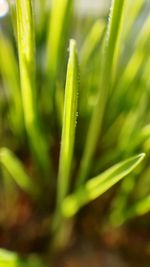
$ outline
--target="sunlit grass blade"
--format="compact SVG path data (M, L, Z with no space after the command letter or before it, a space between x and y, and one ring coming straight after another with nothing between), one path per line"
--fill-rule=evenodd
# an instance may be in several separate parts
M80 62L81 66L83 69L83 71L85 67L88 63L93 53L100 42L102 35L104 31L105 26L105 22L102 20L97 20L92 27L83 44L80 51Z
M0 32L0 63L1 67L0 69L2 77L6 92L6 95L8 95L9 111L9 117L13 133L15 134L20 138L23 133L24 127L24 122L22 104L21 94L19 78L19 71L15 57L14 51L10 41L6 38L2 32Z
M34 255L29 256L27 259L23 259L25 258L19 256L17 253L9 251L4 249L0 249L0 267L31 267L35 266L37 267L41 267L43 266L42 262L39 258Z
M136 216L140 216L145 214L149 212L150 210L150 193L149 195L145 197L140 200L139 200L135 203L130 206L132 207L129 207L125 214L125 219L130 219Z
M121 74L117 85L115 97L116 101L119 99L119 95L123 93L125 96L127 89L128 91L129 86L134 80L137 75L138 75L140 68L142 68L145 62L145 58L147 55L147 53L145 51L148 49L149 45L148 47L150 36L150 31L149 27L150 21L150 17L148 17L145 21L143 26L135 42L135 48L127 64Z
M56 80L58 72L58 68L60 67L59 62L62 62L64 57L63 49L65 48L67 38L65 38L69 28L70 21L72 10L74 0L53 0L52 2L50 18L49 25L48 33L47 48L47 52L46 56L47 60L46 72L47 80L47 92L45 92L45 101L47 107L45 108L49 109L51 102L55 100L54 93L56 84Z
M68 223L63 218L61 212L61 204L64 199L68 193L71 183L71 172L73 157L75 137L76 122L77 116L77 102L79 81L78 58L77 53L76 42L72 39L69 46L69 57L67 69L66 85L65 90L64 108L63 121L61 141L60 155L59 162L58 178L57 189L57 197L56 210L54 216L53 225L53 232L55 232L53 243L54 246L60 247L64 246L65 243L68 238L67 237L70 233L70 225L68 229Z
M130 16L128 16L128 18L125 29L125 35L124 37L126 38L131 30L137 18L145 3L145 0L139 0L133 1L127 0L127 10L126 14L128 15L130 12Z
M111 221L113 226L119 226L132 219L138 216L141 216L147 214L150 210L150 194L148 194L148 195L144 197L139 200L138 200L134 203L130 204L130 206L124 210L123 209L122 213L118 213L116 218L114 217L112 217L112 221Z
M143 84L144 82L145 89L149 89L150 83L149 68L150 70L150 57L149 57L146 62L147 63L143 65L144 69L144 70L142 78Z
M77 186L83 184L83 183L87 177L89 171L92 164L92 160L101 130L102 126L104 112L105 110L111 82L112 77L115 72L114 64L116 65L116 55L118 55L118 48L117 44L120 42L118 40L120 35L122 18L124 11L124 0L113 0L112 3L111 12L105 38L103 55L101 73L100 89L93 113L88 132L84 151L78 178L77 182Z
M12 24L13 29L15 37L17 37L17 30L16 15L16 6L15 1L9 0L8 1L10 12L10 13Z
M36 93L35 74L35 48L34 27L32 9L31 0L16 0L17 20L18 44L19 61L20 65L20 73L22 94L22 98L24 113L25 123L26 129L31 147L39 166L45 174L45 176L48 175L50 167L50 162L48 152L48 145L42 132L40 127L38 109L38 98Z
M80 188L76 190L76 192L66 198L63 203L62 208L62 212L65 217L71 217L76 214L79 209L86 204L96 199L97 198L105 192L122 179L133 171L143 159L145 155L146 154L140 154L140 155L130 158L129 159L115 165L101 174L96 177L89 180L86 184L81 186Z
M13 252L7 251L3 249L0 249L0 267L21 267L20 262L18 255Z
M104 20L103 20L98 19L92 26L83 43L81 47L79 55L80 59L81 79L81 89L79 93L79 114L84 116L85 115L86 116L89 111L90 107L91 99L93 96L90 89L94 87L94 82L96 82L94 78L99 80L99 72L100 74L99 67L99 61L101 57L99 54L101 53L102 40L103 34L104 36L104 31L106 24ZM84 80L85 76L87 76L87 80ZM98 68L95 67L98 66Z
M119 189L116 196L113 201L112 206L112 208L110 212L109 220L110 224L114 227L121 225L124 222L125 218L125 210L128 209L127 204L128 204L128 200L133 191L135 184L137 180L135 175L131 176L130 174L130 176L123 180L123 181L120 188Z
M58 182L58 192L57 190L58 197L57 201L58 207L59 207L67 193L69 188L70 183L69 179L71 172L71 170L73 155L74 146L75 134L77 111L77 102L78 86L79 80L78 63L76 43L74 40L70 40L69 55L70 53L69 58L67 70L66 86L65 91L64 113L63 118L63 124L61 142L61 147L59 163Z
M36 186L32 181L25 171L22 164L10 150L6 148L1 148L0 151L0 162L2 165L9 173L19 187L24 191L29 194L33 197L37 197L39 194L39 192Z
M149 186L149 182L150 168L149 168L145 170L145 168L144 164L142 164L135 174L131 175L125 179L123 181L112 203L112 208L110 212L110 217L109 215L111 225L115 227L119 226L127 221L132 218L136 216L140 215L140 213L136 212L136 206L138 207L139 204L139 211L138 209L139 212L141 207L141 215L142 215L142 211L143 209L143 214L148 212L147 207L147 195L148 197L150 191ZM136 196L134 200L131 200L132 196ZM149 204L149 210L150 208L150 202ZM145 202L145 207L144 205Z

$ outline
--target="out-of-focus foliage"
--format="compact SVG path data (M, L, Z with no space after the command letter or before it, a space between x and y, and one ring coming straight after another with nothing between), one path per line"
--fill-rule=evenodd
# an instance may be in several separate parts
M142 215L150 211L150 170L149 166L150 138L150 113L149 109L150 95L150 54L149 50L150 34L150 21L149 2L145 0L112 0L109 16L96 18L90 17L79 17L74 11L74 0L53 0L50 6L46 0L33 1L29 0L9 1L9 15L0 20L0 148L1 180L3 185L0 193L5 194L11 210L13 205L17 202L16 198L22 189L35 203L37 210L43 208L49 222L47 230L47 237L52 236L49 241L52 247L65 244L69 231L68 225L72 225L73 216L85 205L96 199L119 181L107 214L108 222L111 226L117 226L127 222L133 217ZM13 254L1 252L0 260L12 259L6 266L15 267L19 258ZM10 193L15 196L12 204L9 199ZM4 222L4 216L0 217L0 225ZM67 50L70 38L69 59ZM141 163L146 152L146 159ZM35 265L31 261L31 267Z

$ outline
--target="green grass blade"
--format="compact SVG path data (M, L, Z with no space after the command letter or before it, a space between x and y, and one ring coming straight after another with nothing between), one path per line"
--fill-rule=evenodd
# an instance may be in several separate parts
M74 147L75 135L76 122L77 110L77 103L78 85L79 81L78 62L76 43L74 40L70 40L69 53L69 58L67 70L65 93L64 107L63 122L61 142L60 156L59 163L58 177L57 194L57 203L55 215L53 221L52 230L54 235L53 240L53 246L62 247L65 243L66 237L66 233L68 236L69 232L68 224L63 218L61 212L61 204L68 192L70 188L70 180L72 163Z
M18 42L18 46L20 69L21 84L22 94L22 99L24 112L25 124L31 147L39 166L47 176L50 164L48 153L48 148L47 143L39 125L39 118L37 106L38 99L36 94L35 73L35 48L34 27L32 10L31 1L29 0L16 0L17 22Z
M9 251L4 249L0 249L0 267L31 267L35 266L38 267L42 267L43 265L42 261L36 256L34 255L29 256L26 260L23 256L22 259L17 253Z
M105 192L122 179L133 171L136 166L142 161L145 155L146 154L140 154L140 155L130 158L127 160L117 164L112 167L96 177L89 180L86 184L82 186L74 193L66 198L63 203L62 208L63 215L66 217L71 217L76 214L79 209L86 204L94 200L104 193Z
M128 209L128 202L129 198L133 191L135 187L135 185L137 181L137 177L135 175L131 176L130 174L130 176L123 180L123 181L112 203L112 207L110 213L109 220L111 225L114 227L121 225L124 222L125 218L125 210Z
M140 216L145 214L149 212L150 210L150 195L147 196L143 198L144 199L139 200L128 209L125 214L125 218L129 219L134 217L136 216Z
M130 206L126 207L127 208L120 213L113 214L111 214L115 216L111 217L111 222L114 227L119 226L129 220L130 220L135 217L144 215L150 211L150 194L148 194L148 195L144 197L139 200L138 200L134 203L130 204ZM117 214L117 218L116 216Z
M128 16L128 18L125 29L125 38L127 37L133 26L137 18L145 3L145 0L139 0L133 1L127 0L127 10L126 14L128 15L130 12L130 16Z
M8 95L9 101L8 99L9 105L9 115L12 131L13 129L14 135L15 134L20 138L23 133L24 129L24 122L22 104L20 87L19 76L19 72L13 49L10 42L4 35L1 31L0 34L0 55L1 73L3 81L5 88L5 90L7 90L6 94Z
M120 34L122 17L124 12L124 4L125 0L113 0L112 5L111 12L107 29L105 41L104 46L103 58L101 74L100 89L96 104L93 113L91 121L89 128L87 137L84 151L78 178L77 182L77 186L83 184L83 183L87 177L88 173L90 169L92 160L101 130L102 126L104 112L105 110L111 82L112 77L115 72L116 62L116 55L118 55L118 45L119 41L118 41ZM115 68L114 66L115 63Z
M10 11L10 14L12 23L13 31L16 38L17 35L17 30L16 15L16 5L14 1L8 0L9 7Z
M81 81L81 85L80 87L81 89L79 93L79 115L85 117L83 116L87 116L87 113L91 113L89 109L91 108L92 111L92 107L90 107L90 101L93 96L93 91L92 89L97 87L97 83L95 86L96 81L96 77L98 81L99 84L99 59L102 57L99 55L101 51L102 50L100 46L102 43L102 39L104 31L104 29L106 25L104 20L98 19L91 28L84 41L81 47L79 55L80 59ZM87 78L85 81L85 76L87 76ZM95 67L98 66L97 68Z
M65 100L64 107L63 124L61 142L61 147L59 164L58 181L58 192L57 190L58 198L57 202L58 206L62 203L62 202L68 191L70 182L69 180L72 162L74 146L75 134L76 123L77 109L77 102L78 86L79 80L78 63L77 54L76 43L74 40L70 40L70 46L69 50L70 52L67 70L66 86L65 91Z
M65 37L67 33L68 29L70 25L70 21L72 10L73 4L73 0L53 0L52 3L50 19L48 32L47 51L47 64L46 68L47 80L48 83L47 88L48 86L47 91L45 97L46 105L50 107L51 101L54 101L54 92L56 84L57 72L58 72L59 62L62 62L64 57L63 49L64 49L66 43L66 39Z
M150 168L149 168L145 170L145 166L143 166L144 164L138 168L138 172L137 172L131 176L131 175L125 179L123 181L112 203L112 207L109 218L110 218L110 224L115 227L119 226L127 221L133 217L142 215L146 213L150 210L150 202L148 203L149 196L148 196L150 191L149 188L149 182ZM139 177L139 171L142 176L140 175ZM134 196L133 200L132 196Z
M0 249L0 267L20 267L19 256L18 258L17 254L13 253L14 252L7 251L3 249Z
M31 179L26 173L21 163L9 149L5 148L1 148L0 151L0 163L2 164L12 177L18 186L23 190L29 194L33 197L37 197L38 195L38 191L35 184L33 183Z
M134 51L121 75L119 79L119 80L116 91L119 95L123 92L125 95L127 88L128 90L129 86L139 72L140 69L145 61L145 57L146 55L145 50L146 52L146 47L148 47L150 36L150 27L149 29L150 21L150 16L148 16L148 17L145 21L141 31L140 32L135 42L135 47ZM118 95L114 97L116 97L116 99L118 99ZM123 85L123 90L122 88Z
M80 51L80 63L84 71L84 67L88 64L91 57L94 51L100 42L100 40L104 31L105 25L104 21L102 20L97 20L92 27L83 44Z
M150 64L150 57L149 57L146 62L147 63L143 65L144 70L142 79L144 84L145 88L148 89L150 85L150 78L149 74Z

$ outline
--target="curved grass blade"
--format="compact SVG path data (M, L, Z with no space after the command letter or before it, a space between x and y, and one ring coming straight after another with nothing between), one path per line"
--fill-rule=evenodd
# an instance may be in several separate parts
M121 48L118 48L118 44L120 44L119 39L120 35L122 18L124 13L124 6L125 0L113 0L112 3L111 11L105 39L102 63L101 74L100 89L93 113L89 128L84 151L83 156L81 162L81 166L79 171L79 175L77 181L77 187L84 183L85 179L86 179L92 163L92 160L101 130L102 126L104 112L106 107L107 100L109 93L112 77L115 72L116 62L116 58L118 54L118 50Z
M36 186L32 181L31 179L26 173L21 163L16 157L9 149L5 148L1 148L0 151L0 163L2 164L12 177L18 186L24 191L29 194L33 197L37 197L39 194L39 192Z
M33 153L36 159L38 164L44 173L46 177L48 176L50 167L50 162L48 152L48 146L39 124L39 115L37 105L38 100L36 95L35 72L35 45L33 16L32 11L31 0L16 0L17 21L18 43L18 48L20 68L20 73L22 94L22 98L24 114L25 122L26 129L32 150Z
M91 179L84 185L77 189L76 192L67 197L64 201L62 207L62 212L65 217L71 217L75 215L81 207L97 198L105 192L122 179L132 172L143 159L145 155L144 153L137 156L135 156L115 165L96 177Z

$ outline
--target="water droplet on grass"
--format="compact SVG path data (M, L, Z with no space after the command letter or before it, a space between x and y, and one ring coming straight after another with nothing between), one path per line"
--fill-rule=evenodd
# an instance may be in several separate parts
M9 6L7 1L5 0L0 0L0 18L4 17L8 12L9 10Z

